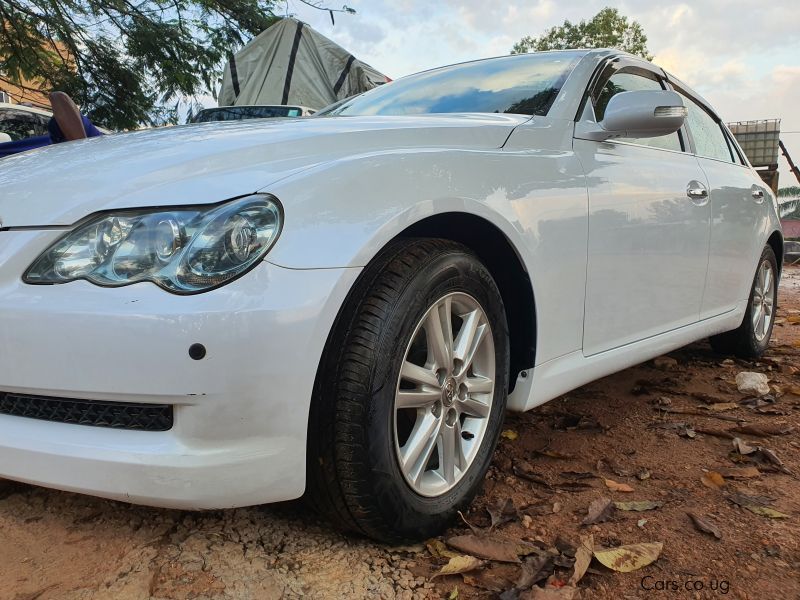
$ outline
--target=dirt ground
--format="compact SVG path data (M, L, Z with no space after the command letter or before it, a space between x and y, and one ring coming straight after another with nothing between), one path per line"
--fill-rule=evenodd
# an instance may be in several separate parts
M581 388L530 413L508 416L504 434L483 490L467 514L438 540L408 548L389 548L336 532L297 503L206 513L159 510L0 481L0 600L252 598L568 598L684 598L800 599L800 353L800 269L787 269L780 291L780 308L771 348L761 361L723 360L704 341ZM632 544L663 542L658 559L628 574L613 571L594 559L574 591L567 583L574 571L576 548L592 535L594 551ZM506 562L486 560L466 574L431 577L447 564L457 536L471 536L472 554L505 555ZM734 379L743 370L767 375L771 393L760 398L739 392ZM652 501L653 509L637 513L609 505L608 501ZM721 537L698 530L689 516L690 511ZM606 509L583 525L592 503ZM492 529L489 509L502 518ZM579 565L588 555L578 549ZM532 582L549 590L529 589Z

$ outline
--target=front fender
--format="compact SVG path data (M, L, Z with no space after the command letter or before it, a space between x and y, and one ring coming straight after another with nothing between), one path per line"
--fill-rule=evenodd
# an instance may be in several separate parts
M532 281L538 304L530 309L548 318L537 323L537 363L581 348L583 309L585 291L588 203L585 176L571 149L545 150L502 149L480 150L426 148L397 150L353 156L316 166L262 189L276 196L284 206L285 222L281 236L266 260L283 267L296 269L364 267L390 240L418 221L437 214L463 212L483 218L502 232L514 247Z

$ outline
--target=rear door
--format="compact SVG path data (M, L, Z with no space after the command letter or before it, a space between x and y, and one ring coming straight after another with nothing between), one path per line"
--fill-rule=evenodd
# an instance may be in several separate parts
M688 109L687 125L699 163L704 172L710 194L711 222L708 277L701 309L701 318L712 317L729 311L748 299L757 261L762 251L763 233L768 225L768 207L765 203L768 194L762 181L750 168L734 143L730 134L715 114L686 88L674 85L674 90L681 94Z
M708 262L709 231L711 213L703 171L687 147L685 131L648 139L630 139L601 142L575 138L574 148L585 170L589 192L588 257L583 349L585 355L592 355L697 322L699 318ZM622 91L666 88L663 75L645 64L621 64L608 70L593 87L585 104L583 119L601 120L609 98Z

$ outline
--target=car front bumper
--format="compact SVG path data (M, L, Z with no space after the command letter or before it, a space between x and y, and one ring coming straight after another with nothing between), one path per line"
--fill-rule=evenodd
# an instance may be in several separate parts
M203 509L243 506L297 498L304 491L307 418L316 372L324 345L337 313L360 269L292 270L264 262L244 276L217 290L193 296L174 296L147 282L119 288L103 288L81 281L61 285L33 286L20 282L25 268L61 231L1 231L0 242L0 392L103 401L172 404L175 424L167 431L140 431L81 425L0 414L0 477L137 503L176 508ZM203 360L192 360L187 349L198 342L208 350Z

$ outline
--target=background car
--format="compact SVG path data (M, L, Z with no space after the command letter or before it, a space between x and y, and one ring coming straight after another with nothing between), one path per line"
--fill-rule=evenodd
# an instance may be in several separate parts
M49 111L28 106L6 103L0 103L0 132L7 135L9 139L4 141L17 141L26 138L48 134L48 123L53 114Z
M190 119L190 123L199 123L215 121L225 121L260 118L293 117L310 116L316 112L312 109L300 106L267 105L259 106L232 106L209 108L200 111Z
M0 346L13 349L0 362L0 476L139 503L194 509L225 508L305 497L339 525L390 542L432 536L472 500L489 466L506 410L527 411L577 386L708 336L718 351L756 358L769 344L782 258L782 236L773 198L714 111L685 84L646 61L610 49L518 55L455 65L414 75L350 99L321 117L179 127L76 141L8 159L0 170Z

